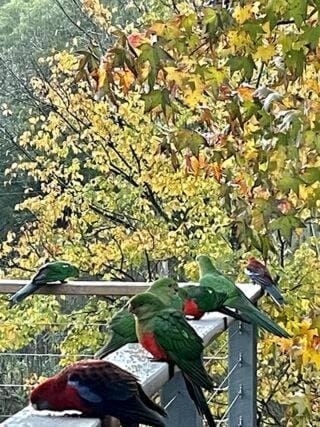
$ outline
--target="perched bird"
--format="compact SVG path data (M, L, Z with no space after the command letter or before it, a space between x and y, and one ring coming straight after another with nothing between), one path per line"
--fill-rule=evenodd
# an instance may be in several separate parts
M126 344L131 343L138 342L135 327L135 322L134 315L128 311L128 304L114 315L111 320L109 326L110 334L110 338L106 344L102 348L98 350L94 356L96 358L103 358ZM174 279L167 277L156 280L147 290L160 298L163 303L167 306L182 310L182 301L179 295L179 288L177 283Z
M280 292L275 281L272 277L266 266L262 263L252 256L248 260L248 264L244 271L250 278L253 282L261 286L266 293L270 296L277 305L281 307L286 302L284 298Z
M207 287L212 289L218 293L220 300L220 304L224 307L234 308L240 311L243 318L248 321L255 324L260 327L273 334L282 337L288 338L290 335L282 328L267 316L254 306L254 305L238 287L230 280L224 276L216 269L208 256L202 255L197 257L200 270L200 287ZM215 305L207 311L217 311L217 305ZM185 307L184 312L188 316L188 311ZM221 303L222 296L224 293L224 301ZM198 305L196 301L194 301L194 305Z
M142 346L153 355L155 360L168 362L171 373L173 365L177 365L180 369L184 378L187 389L200 414L204 416L207 420L209 427L215 426L215 423L208 407L202 388L209 390L213 390L213 384L211 379L204 367L202 362L203 344L202 340L188 323L184 317L182 312L172 308L168 308L157 296L147 292L142 294L137 295L130 300L129 307L129 311L134 314L136 322L136 330L139 341Z
M79 277L79 269L71 264L67 262L61 261L55 261L44 264L38 271L31 280L31 282L26 285L12 296L10 297L9 302L11 306L15 305L19 303L27 297L37 291L38 289L47 284L57 282L64 283L68 277Z
M193 317L193 319L197 320L201 319L203 315L207 312L216 311L223 314L234 318L243 322L248 323L240 314L228 308L223 306L224 301L227 296L226 293L218 292L210 287L189 285L179 289L179 294L183 301L183 310L182 310L185 314Z
M58 374L46 380L32 390L30 400L33 407L38 410L53 410L57 411L74 410L80 411L84 416L103 418L108 415L119 419L123 427L138 427L139 423L157 427L164 427L166 414L162 408L151 401L133 375L110 362L97 360L82 360L66 367Z

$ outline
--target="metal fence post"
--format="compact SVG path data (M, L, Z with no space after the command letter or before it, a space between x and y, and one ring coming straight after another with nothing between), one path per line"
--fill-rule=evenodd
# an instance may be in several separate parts
M167 409L168 417L167 427L203 427L203 422L198 413L194 403L190 398L183 378L179 371L171 380L162 387L161 394L161 406Z
M256 404L257 382L257 329L254 325L236 321L229 326L229 338L228 361L229 370L228 393L229 404L228 423L229 427L257 427L257 408Z

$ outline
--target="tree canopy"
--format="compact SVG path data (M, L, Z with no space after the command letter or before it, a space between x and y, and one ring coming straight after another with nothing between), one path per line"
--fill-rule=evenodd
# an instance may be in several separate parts
M9 177L21 174L30 178L30 188L41 188L41 193L27 198L16 207L31 214L32 219L23 225L20 234L9 232L1 252L7 261L6 270L19 277L47 260L61 258L80 265L84 273L105 279L152 280L158 275L158 262L169 261L171 274L180 279L197 279L195 256L200 253L210 254L225 272L243 281L239 266L252 252L271 264L280 277L280 285L287 293L288 306L280 313L266 301L265 308L294 335L288 340L265 338L261 344L260 406L265 418L280 423L283 416L288 425L306 426L318 420L317 371L320 365L319 342L319 296L314 287L320 278L319 251L320 131L318 123L320 108L318 71L320 66L319 45L320 29L318 17L319 1L234 1L231 8L202 6L202 2L185 2L162 5L161 16L150 7L139 21L139 28L113 22L113 12L95 0L83 2L85 9L113 42L109 47L75 45L38 60L48 71L31 79L35 104L28 120L28 128L18 139L24 153L6 171ZM98 332L89 336L76 322L61 347L66 352L97 347L103 336ZM52 298L37 296L24 304L24 315L65 318ZM31 330L23 327L0 340L0 348L19 347L31 338ZM91 299L88 304L99 308L92 316L79 312L75 319L103 320L107 313L107 302ZM21 314L20 308L9 311L3 301L3 315L11 319ZM282 408L277 413L271 403Z

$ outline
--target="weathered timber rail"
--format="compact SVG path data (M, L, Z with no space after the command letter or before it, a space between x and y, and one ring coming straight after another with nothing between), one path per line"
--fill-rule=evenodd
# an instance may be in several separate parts
M206 315L200 321L190 321L190 323L201 337L207 346L219 335L227 329L229 333L228 362L228 374L223 387L228 386L228 409L222 421L217 425L227 425L231 427L256 427L256 328L252 325L239 322L219 313L211 313ZM167 427L202 427L203 423L189 397L179 372L170 380L167 364L150 361L150 355L138 344L128 344L107 357L106 359L131 372L139 379L146 393L151 397L159 391L162 405L166 408L169 415ZM38 293L45 294L86 295L106 295L110 296L131 295L144 291L148 287L148 283L136 282L84 282L78 281L60 285L43 287ZM36 412L28 406L0 425L8 427L102 427L100 420L94 419L67 417ZM0 293L14 293L28 282L20 280L1 280L0 285ZM260 286L248 284L238 285L252 301L257 301L261 293Z
M143 291L146 290L149 284L145 282L135 282L105 281L68 281L66 284L48 285L43 287L35 293L41 294L54 295L93 295L116 296L130 296ZM30 281L24 280L0 280L0 294L15 293L26 284Z

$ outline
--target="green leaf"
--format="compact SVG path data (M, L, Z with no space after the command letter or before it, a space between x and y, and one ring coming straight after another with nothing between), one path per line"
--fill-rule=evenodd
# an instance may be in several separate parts
M206 8L203 10L204 16L203 23L205 24L206 28L206 32L208 33L209 37L211 40L216 38L218 34L218 30L219 24L218 17L216 11L212 8Z
M307 168L301 178L305 183L311 185L318 181L320 181L320 168L318 167L309 167L311 168Z
M137 73L134 60L129 52L124 48L121 47L117 47L110 50L114 53L113 63L113 67L118 68L116 67L122 68L126 65L132 73L137 77Z
M302 76L304 68L305 60L305 55L303 49L297 50L290 49L292 50L288 51L285 57L285 62L288 67L293 74L297 77L298 77Z
M145 105L145 113L147 113L151 111L155 108L160 105L161 106L164 113L166 113L166 106L170 105L169 93L167 89L161 89L156 90L153 90L149 92L149 93L142 96L143 101L144 99Z
M231 74L232 74L237 71L241 71L243 75L246 80L250 80L252 78L253 72L256 67L252 57L250 54L248 57L236 56L234 56L229 59L227 64L230 68L230 70Z
M190 14L183 17L181 24L182 27L189 33L191 32L193 28L197 23L197 17L195 13L190 13Z
M258 37L259 36L264 33L261 23L257 22L245 22L242 26L243 30L245 30L250 36L252 40L256 41Z
M150 66L150 72L148 76L148 82L151 90L155 83L158 73L161 68L161 61L170 61L172 60L171 56L160 47L156 45L152 45L145 43L140 46L141 52L140 57L139 55L138 61L141 65L141 63L149 62Z
M273 230L279 230L285 239L290 240L292 235L292 233L295 229L300 228L305 228L305 226L303 222L298 218L292 215L288 215L286 216L284 215L274 220L270 223L270 229Z
M284 175L278 182L278 186L279 190L288 193L292 190L299 196L299 186L301 183L301 179L297 177L293 177L288 175Z
M288 5L290 17L292 17L298 27L302 27L301 26L303 22L306 18L307 10L307 0L288 0Z
M193 155L197 156L199 153L199 147L205 145L206 143L206 139L198 133L192 130L187 129L183 129L175 133L173 141L178 151L180 151L185 148L189 148L191 151Z
M318 26L308 26L304 27L304 31L303 38L307 43L310 43L311 47L311 48L315 49L318 45L319 40L320 36L320 25L316 25Z
M320 11L320 0L314 0L314 3L318 11L319 13Z

